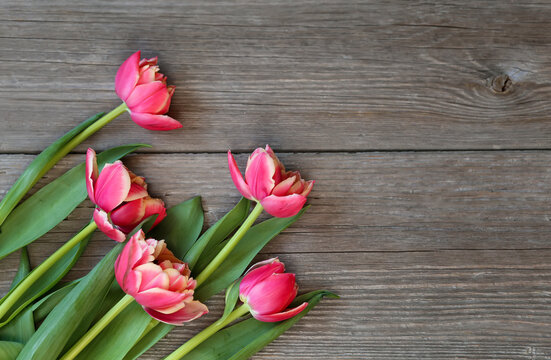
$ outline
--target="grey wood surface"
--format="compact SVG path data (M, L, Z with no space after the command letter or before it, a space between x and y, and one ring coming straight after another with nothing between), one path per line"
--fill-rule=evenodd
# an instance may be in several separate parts
M326 287L342 295L340 300L324 300L301 322L253 358L264 359L551 359L551 249L549 238L551 207L551 82L551 2L526 1L458 1L454 3L405 1L118 1L0 1L0 198L38 152L84 118L118 105L112 86L117 66L135 50L160 57L161 69L177 87L170 114L184 123L183 130L165 133L144 131L124 115L88 140L40 181L38 188L82 160L85 147L92 145L98 150L128 142L147 142L155 146L125 161L132 170L147 177L152 192L171 206L194 195L202 195L208 225L213 223L239 199L226 169L225 150L239 151L238 162L244 167L247 152L268 142L287 166L317 181L309 200L311 207L304 217L267 246L258 258L278 255L297 276L302 292ZM48 256L89 219L93 205L87 200L57 228L30 246L33 266ZM211 315L172 332L142 359L161 359L220 314L223 299L218 295L210 301ZM67 279L83 276L114 244L98 233ZM17 266L17 253L0 261L0 294L6 291Z

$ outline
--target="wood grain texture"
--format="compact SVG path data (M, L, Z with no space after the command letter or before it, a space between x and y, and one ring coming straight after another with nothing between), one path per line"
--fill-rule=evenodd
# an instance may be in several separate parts
M303 218L268 245L258 258L264 259L277 254L297 276L303 292L326 287L342 295L341 300L325 300L303 321L256 357L260 359L345 359L450 358L481 359L485 358L530 359L535 353L543 359L551 353L551 340L547 331L551 323L551 248L548 241L548 225L551 152L490 151L486 152L425 152L284 154L279 158L291 169L301 169L305 176L318 180L308 202L313 206ZM207 223L212 224L239 199L227 172L225 154L139 154L124 161L136 173L146 176L152 191L172 205L197 194L202 194ZM38 263L88 220L92 205L86 201L62 224L30 247L33 264ZM216 318L222 308L223 299L219 295L210 302L211 316L173 332L143 359L159 359ZM68 278L83 276L114 243L97 233L92 242ZM29 155L1 155L0 172L8 184L33 157ZM15 254L0 262L3 291L7 289L18 260ZM47 182L83 159L84 155L70 155L41 182ZM236 158L241 166L246 160L242 153ZM8 188L2 181L0 195Z
M112 85L117 66L132 52L141 48L147 56L160 55L162 69L177 87L171 114L185 124L181 132L151 133L138 128L126 117L91 139L97 148L109 147L122 134L130 141L151 141L157 151L224 151L230 148L244 150L266 143L288 151L401 149L503 149L550 148L549 99L551 95L551 68L549 59L551 3L532 1L509 2L464 0L452 3L396 1L185 1L122 1L110 4L98 1L0 2L0 152L38 152L77 122L99 111L107 111L118 104ZM33 141L27 140L32 127Z

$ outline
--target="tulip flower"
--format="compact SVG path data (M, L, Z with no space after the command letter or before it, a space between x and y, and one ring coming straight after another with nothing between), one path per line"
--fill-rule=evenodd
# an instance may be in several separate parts
M289 273L284 273L284 264L280 262L276 257L256 264L251 267L242 280L240 284L239 292L241 301L248 306L253 317L264 322L275 322L285 320L294 316L304 310L308 304L305 302L294 308L284 311L291 303L297 295L298 287L295 281L295 274Z
M86 157L86 184L89 197L93 203L97 206L93 214L93 218L99 229L112 239L119 242L124 241L127 234L142 221L151 215L158 214L153 226L157 225L166 215L166 210L162 200L151 198L147 191L147 185L143 177L137 176L130 171L119 161L105 165L100 173L98 169L95 150L89 148Z
M284 265L276 257L253 265L246 273L241 281L239 289L239 295L244 304L235 308L232 312L215 322L193 337L168 356L164 360L176 360L181 359L204 341L229 324L250 312L255 319L265 322L276 322L286 320L298 314L308 306L307 301L294 308L285 310L296 297L298 289L295 279L295 275L290 273L284 273Z
M145 129L154 130L170 130L182 127L181 123L170 117L164 114L168 112L172 96L176 86L167 86L166 77L160 72L157 63L157 57L149 59L140 59L140 51L137 51L126 60L119 68L115 80L115 91L119 97L126 105L133 121Z
M146 239L142 230L133 235L119 256L115 264L115 275L118 283L125 292L130 295L154 318L163 322L175 325L180 325L208 313L208 307L196 300L192 300L196 283L190 276L190 270L187 264L177 259L167 247L163 240Z
M306 181L302 179L299 172L286 171L285 168L267 144L265 149L257 148L249 157L245 173L245 178L244 180L230 151L228 151L228 162L231 176L235 185L242 195L248 199L258 201L268 213L276 217L290 217L296 215L302 208L306 202L306 198L312 189L314 181Z

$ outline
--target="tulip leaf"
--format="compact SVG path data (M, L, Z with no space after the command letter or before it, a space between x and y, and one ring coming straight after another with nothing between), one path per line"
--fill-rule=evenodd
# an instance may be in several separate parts
M70 170L35 193L13 210L0 228L0 259L14 251L36 240L54 227L69 215L87 196L85 181L85 164L83 163ZM113 162L141 147L150 146L143 144L132 144L118 147L107 150L98 155L98 166L102 166L106 163Z
M4 340L13 341L24 343L31 337L35 330L33 315L32 310L28 309L17 316L6 326L0 328L0 339ZM25 247L21 249L19 268L12 282L12 289L16 287L19 283L30 271L30 263L27 248Z
M304 310L292 318L279 322L262 322L252 318L240 322L224 329L216 333L198 346L184 357L185 360L244 360L248 359L282 334L309 312L324 296L335 297L339 297L329 291L321 290L316 291L297 297L291 306L296 306L303 302L307 301L308 305Z
M250 206L250 200L243 197L233 209L231 210L212 226L196 241L184 257L184 262L188 263L194 274L200 273L208 264L216 254L211 250L229 236L246 218L249 212ZM201 263L197 262L201 258Z
M36 302L30 307L33 312L34 320L35 324L40 324L60 301L77 285L80 279L73 281L68 283L43 297L38 301Z
M62 151L65 146L76 136L95 122L102 117L105 113L98 113L75 127L49 146L38 155L24 171L5 196L0 203L0 226L6 218L24 196L40 178L71 150Z
M126 355L122 360L135 360L155 344L169 332L175 327L165 323L160 323L155 320L150 323L150 325L144 332L142 336L132 348Z
M263 247L272 239L289 226L299 219L308 207L304 207L297 215L287 218L272 218L262 222L249 229L245 235L232 251L228 257L195 292L194 297L200 301L204 301L225 288L238 278L244 272L248 265Z
M5 360L15 360L23 347L23 344L19 343L20 342L4 341L0 341L0 359Z
M99 308L98 304L103 301L114 279L114 262L125 244L121 243L116 246L83 278L79 282L48 315L40 327L25 345L17 359L22 360L55 360L64 349L72 345L71 340L76 340L85 333L95 317Z
M229 316L234 309L239 297L239 289L241 281L241 278L234 282L227 288L225 296L225 306L224 313L218 321L222 322L224 320Z
M197 239L202 229L204 216L201 202L201 198L198 196L170 208L167 212L167 216L152 230L148 233L148 237L152 237L159 240L164 239L168 247L174 254L177 258L182 259L186 253L191 247Z
M134 301L118 314L115 321L110 322L108 326L102 330L100 334L89 344L84 349L75 359L80 360L115 359L121 359L135 344L151 321L152 318L147 314L139 304Z
M31 284L10 308L10 309L2 319L0 319L0 326L3 326L10 321L20 312L33 301L44 294L63 278L76 262L85 249L92 234L91 234L82 241L56 262L51 268L46 270L35 282ZM11 289L9 293L0 300L0 304L13 293L14 289Z

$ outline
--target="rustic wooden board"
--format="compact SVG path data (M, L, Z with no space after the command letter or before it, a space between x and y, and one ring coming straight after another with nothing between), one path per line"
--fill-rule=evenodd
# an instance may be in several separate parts
M91 139L98 148L106 148L122 136L131 141L152 141L156 151L224 151L230 148L245 150L267 142L288 151L403 149L502 149L551 148L549 115L551 68L549 59L551 3L531 1L510 2L465 0L451 3L380 1L178 1L155 2L143 1L107 3L96 1L18 2L0 1L0 152L38 152L77 122L98 111L106 111L117 105L112 83L118 65L132 52L141 48L147 56L160 55L163 70L178 87L170 114L182 121L185 129L167 134L145 132L126 117ZM34 129L31 142L27 130Z
M486 152L422 152L283 154L280 159L291 169L300 168L306 177L318 180L308 202L313 206L302 219L266 247L259 259L277 255L286 263L289 270L297 273L302 292L326 287L341 294L342 300L325 300L302 322L255 358L334 359L460 358L471 359L496 358L521 359L540 358L551 353L549 329L551 322L551 266L548 227L551 152L490 151ZM162 196L170 206L201 193L208 223L213 223L239 199L227 172L225 154L202 154L139 154L124 161L135 172L146 176L153 193ZM91 212L91 203L85 202L60 226L30 247L33 263L38 263L86 222ZM222 308L222 298L218 296L210 302L211 316L173 332L143 359L159 359L217 317ZM98 233L70 275L70 279L84 275L114 243ZM0 155L0 197L30 159L31 155ZM0 262L1 290L6 291L17 263L15 254ZM63 160L41 183L48 182L85 157L80 153ZM241 153L237 162L243 166L246 157Z

